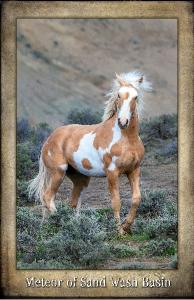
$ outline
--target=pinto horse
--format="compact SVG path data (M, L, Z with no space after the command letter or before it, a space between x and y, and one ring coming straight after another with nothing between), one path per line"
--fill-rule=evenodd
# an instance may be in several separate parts
M43 145L39 162L39 172L36 178L32 180L29 185L29 196L35 195L36 198L41 200L42 204L48 211L52 213L56 211L54 199L59 187L62 182L65 175L70 178L73 184L73 188L70 201L71 206L75 208L79 205L79 201L82 191L88 186L91 176L106 176L108 181L108 185L111 196L111 201L115 219L119 233L122 234L130 231L130 227L136 217L136 213L141 200L140 185L140 164L144 155L144 147L139 135L139 125L138 116L142 107L143 91L151 91L151 85L142 73L133 70L133 72L117 75L113 83L112 89L107 95L109 98L106 104L103 119L101 123L93 125L78 125L76 124L63 126L58 128L51 134ZM121 205L119 191L119 177L122 173L127 175L132 191L132 201L130 210L123 225L121 224L120 215Z

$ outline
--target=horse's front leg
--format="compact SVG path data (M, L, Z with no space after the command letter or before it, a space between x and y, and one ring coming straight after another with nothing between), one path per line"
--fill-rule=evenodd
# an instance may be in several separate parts
M121 225L120 214L121 205L120 201L119 188L119 181L118 172L116 171L108 171L107 174L108 183L109 189L111 196L111 202L114 214L115 220L117 227L118 232L122 235L124 232L124 231Z
M136 216L137 210L139 206L141 200L140 183L140 167L137 167L132 173L128 173L127 176L128 177L132 192L132 201L130 210L126 218L126 220L123 226L124 231L129 232L130 232L130 228Z

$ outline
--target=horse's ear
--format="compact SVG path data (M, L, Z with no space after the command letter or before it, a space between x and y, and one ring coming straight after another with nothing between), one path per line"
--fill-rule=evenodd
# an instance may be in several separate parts
M126 84L124 80L116 73L115 74L118 81L121 86L125 86Z
M143 76L143 74L138 80L139 83L142 83L144 79Z

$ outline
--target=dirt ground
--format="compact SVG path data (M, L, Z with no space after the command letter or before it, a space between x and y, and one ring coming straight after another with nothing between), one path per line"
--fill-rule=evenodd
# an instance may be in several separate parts
M171 264L171 258L169 257L160 257L162 258L157 257L147 258L149 257L143 258L135 257L131 257L131 258L112 260L108 261L108 263L103 266L103 269L128 269L139 268L137 267L141 265L141 269L172 269Z

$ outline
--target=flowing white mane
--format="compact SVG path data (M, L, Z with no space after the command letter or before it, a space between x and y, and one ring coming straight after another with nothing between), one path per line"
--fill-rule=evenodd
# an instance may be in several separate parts
M126 86L129 85L133 85L138 91L138 104L137 106L138 110L138 114L140 114L142 110L143 106L143 91L147 91L148 92L152 91L152 87L150 82L148 81L143 73L138 71L131 71L133 72L119 74L115 80L114 78L112 85L112 89L105 95L110 98L106 101L106 105L104 110L104 114L102 120L105 121L109 119L115 114L116 110L116 101L118 97L118 92L121 86L118 77L123 81Z

